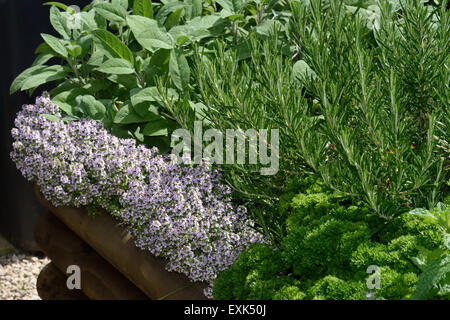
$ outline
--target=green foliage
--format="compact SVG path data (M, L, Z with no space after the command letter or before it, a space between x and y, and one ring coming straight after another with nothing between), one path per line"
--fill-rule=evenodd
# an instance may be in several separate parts
M326 276L318 281L311 287L309 289L306 296L307 299L314 300L361 300L365 298L365 287L361 283L355 282L345 281L340 279L333 276Z
M420 276L419 282L417 286L417 290L414 295L412 299L425 299L436 294L449 297L450 291L450 253L441 258L433 261L424 268L424 272Z
M268 246L260 244L253 244L249 250L242 253L234 264L232 268L224 271L214 285L214 295L216 299L230 299L231 296L234 299L269 299L280 290L288 290L282 288L298 286L299 281L284 275L288 271L284 264L280 263L281 258L279 252L273 250ZM292 293L302 295L294 289Z
M359 14L352 14L340 1L330 1L329 7L318 1L311 1L309 7L299 6L293 12L293 27L301 53L302 59L314 72L313 76L301 79L308 96L318 101L317 110L323 118L318 122L304 122L299 145L304 158L333 190L359 198L381 217L389 219L410 207L424 205L432 207L445 195L443 163L448 160L438 147L438 140L444 138L440 130L448 131L444 119L448 101L449 17L444 5L437 7L422 4L417 1L403 1L399 7L386 2L380 2L373 33L368 31L367 20Z
M374 265L379 267L381 288L373 290L376 299L411 299L417 290L430 290L432 281L438 281L446 291L448 287L444 281L448 271L447 256L442 256L442 261L434 262L425 275L421 275L422 270L412 258L420 255L423 250L433 251L443 245L444 237L437 225L423 223L422 218L406 213L399 214L391 222L370 214L370 209L361 204L357 206L353 205L323 186L316 178L310 176L290 183L290 191L297 194L288 196L280 207L286 217L286 236L282 239L278 248L262 244L255 245L243 252L231 267L219 275L214 287L214 298L219 299L324 299L339 300L366 299L366 294L370 292L366 285L370 275L367 271L368 267ZM431 290L427 298L445 298L444 294L439 295L436 290ZM258 296L253 293L252 288L258 288Z
M58 36L42 34L43 42L36 50L37 57L32 66L17 77L11 85L10 94L20 90L32 92L44 83L55 82L55 88L51 93L53 100L67 114L66 121L77 120L82 117L89 117L103 122L118 137L131 137L150 146L160 146L166 152L169 147L169 137L173 130L182 125L179 115L173 113L167 105L174 100L184 103L196 105L190 98L197 90L192 83L191 67L194 48L201 49L202 55L212 55L216 39L220 39L227 51L241 48L250 34L258 36L261 32L256 26L267 20L275 21L288 19L280 12L288 7L285 1L265 3L258 1L240 2L187 0L154 3L150 0L94 1L77 14L74 9L58 2L44 3L50 6L50 21ZM159 90L146 91L151 94L137 104L133 100L133 93L147 88ZM95 110L85 110L85 98L77 101L75 91L87 97ZM173 96L172 91L178 92Z
M285 285L274 294L272 298L274 300L302 300L305 298L306 294L300 290L297 286L293 285Z
M445 203L439 203L437 207L433 210L417 209L410 211L410 214L420 217L428 225L436 226L441 234L443 239L442 245L432 250L424 247L419 247L419 252L418 256L412 259L423 272L420 276L416 291L412 299L424 299L429 298L435 295L450 297L450 210Z
M360 243L368 241L370 234L367 226L363 223L355 223L326 218L321 221L314 221L315 226L306 231L304 227L293 229L283 241L282 246L286 254L286 261L292 262L294 274L299 275L304 274L317 275L334 273L334 270L344 270L349 264L351 255ZM339 255L335 254L339 251Z
M417 272L401 272L384 266L380 268L381 280L381 288L375 292L376 296L391 299L410 299L414 291L418 281L418 277Z
M376 293L377 298L394 299L421 298L445 298L449 296L450 212L441 202L449 189L449 75L450 14L446 10L447 0L438 5L416 0L395 1L283 0L276 1L208 0L165 1L153 4L150 0L95 0L79 13L59 2L50 2L50 21L58 36L43 34L33 65L18 76L11 85L10 94L22 90L31 93L43 84L53 82L52 99L65 114L63 121L76 121L85 116L100 121L117 136L159 147L163 152L169 150L171 133L179 126L193 131L194 120L202 120L205 128L244 130L257 129L280 130L280 169L275 176L260 176L261 164L235 164L221 168L228 183L270 240L272 246L258 244L243 253L232 267L222 273L215 284L214 295L219 299L363 299L366 291L367 267L374 264L381 268L382 286ZM418 209L405 213L415 207L437 208L432 210ZM46 114L51 121L59 120Z
M438 203L437 207L432 210L428 210L420 208L415 209L409 212L410 214L419 216L427 223L437 225L441 232L445 234L450 234L450 208L448 208L446 204L442 203Z
M228 165L223 167L227 180L260 224L270 226L265 232L278 240L282 234L284 217L272 215L282 195L286 196L290 177L313 172L321 177L327 186L341 195L350 196L353 202L364 202L373 213L388 221L414 207L434 207L448 192L448 131L449 119L447 110L449 103L449 12L445 10L445 3L437 6L417 1L402 1L363 1L289 1L290 9L289 23L282 25L275 24L269 29L272 35L266 42L257 37L249 37L245 49L232 53L218 43L214 59L197 53L192 69L200 94L191 98L206 106L204 113L210 126L219 130L232 129L245 131L252 128L280 129L280 170L275 176L265 177L255 173L260 169L259 165ZM184 105L173 104L170 109L181 115ZM186 117L183 126L192 130L192 118Z
M205 116L204 129L214 128L224 132L229 129L246 131L250 129L268 129L268 138L270 139L272 128L280 130L280 166L278 174L274 176L260 175L261 169L266 166L260 164L236 163L219 167L225 174L226 181L236 192L236 198L252 208L251 214L256 221L267 229L266 233L275 242L282 234L279 218L271 215L280 197L286 189L290 177L297 174L302 175L305 171L305 165L299 158L299 153L293 145L291 131L297 130L301 123L297 122L291 128L279 127L279 119L280 107L301 105L304 98L299 93L299 88L292 84L292 67L288 57L282 53L282 48L278 48L277 37L282 40L284 32L273 30L274 39L262 43L254 37L249 37L248 46L235 51L229 52L220 42L216 42L216 57L206 59L200 52L196 52L192 72L197 81L199 95L193 96L193 100L205 106L202 111ZM177 114L186 129L194 131L193 112L185 113L186 107L183 103L167 102L173 114ZM245 158L249 159L247 147ZM226 158L227 150L223 150ZM249 57L243 60L242 56Z

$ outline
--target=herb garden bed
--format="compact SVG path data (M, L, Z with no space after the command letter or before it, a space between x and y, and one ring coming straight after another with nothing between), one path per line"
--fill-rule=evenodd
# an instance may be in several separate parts
M206 299L202 292L206 285L201 283L192 283L183 275L165 270L165 261L137 248L134 244L130 235L125 228L119 224L110 216L103 214L93 217L89 216L84 209L65 207L55 207L43 197L37 185L35 191L38 198L45 207L56 217L110 264L106 266L100 257L94 259L95 263L86 263L86 258L80 257L84 251L80 249L81 245L73 242L73 236L62 244L57 241L71 236L59 226L51 227L51 224L58 224L47 215L43 217L36 231L36 237L39 245L44 246L43 250L53 261L61 271L76 261L83 261L92 268L97 268L86 272L93 281L82 281L82 291L91 298L106 299L129 299L144 298L138 293L137 287L150 299L178 299L201 300ZM48 244L44 239L52 239L53 236L53 244ZM119 279L122 275L130 281ZM84 282L89 286L84 288ZM115 272L114 267L120 272Z
M15 79L9 92L24 91L33 92L43 84L54 81L54 89L37 98L35 104L23 106L15 120L11 158L24 177L36 184L37 195L52 214L45 216L37 233L38 241L60 271L77 262L86 271L84 293L91 299L117 298L257 300L450 299L450 145L448 107L450 19L446 1L441 4L411 0L399 1L284 0L276 1L165 1L156 4L146 0L94 1L79 13L62 4L51 2L50 19L60 38L44 33L35 63Z

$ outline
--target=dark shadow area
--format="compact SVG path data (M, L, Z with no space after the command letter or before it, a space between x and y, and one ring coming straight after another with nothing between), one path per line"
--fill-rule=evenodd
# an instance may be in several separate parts
M0 94L0 169L1 195L0 218L0 234L18 248L30 251L38 250L34 241L34 228L38 217L46 211L35 198L33 191L32 184L24 179L9 157L12 140L10 132L13 126L15 115L20 109L23 104L34 103L35 97L51 87L41 87L30 97L27 93L19 92L10 97L9 92L9 87L14 78L33 63L35 49L42 41L40 34L45 33L56 35L49 21L49 6L41 5L47 1L37 0L0 0L0 53L1 57ZM88 4L90 0L68 0L66 5L77 5L82 7Z

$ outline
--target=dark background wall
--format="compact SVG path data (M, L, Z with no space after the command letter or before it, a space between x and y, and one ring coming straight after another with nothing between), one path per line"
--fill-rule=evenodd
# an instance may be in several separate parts
M0 212L0 234L18 248L33 251L37 250L33 237L35 223L44 210L34 197L32 185L23 178L9 157L11 150L11 136L10 131L13 125L15 115L23 104L30 104L34 102L35 96L50 88L43 87L38 89L32 97L25 93L17 93L12 96L9 95L9 86L16 76L31 65L34 60L34 50L42 41L39 33L47 33L56 35L49 22L49 6L41 5L47 1L35 0L0 0L0 189L1 193ZM90 2L89 0L63 0L62 2L68 5L77 5L82 8Z

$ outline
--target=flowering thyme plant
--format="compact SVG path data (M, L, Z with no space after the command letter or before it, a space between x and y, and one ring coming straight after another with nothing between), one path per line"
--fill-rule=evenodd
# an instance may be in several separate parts
M212 282L220 271L227 269L234 261L241 251L251 243L264 241L263 237L253 228L253 223L246 216L246 208L233 206L230 201L230 187L221 184L218 172L209 169L206 163L197 167L184 167L177 164L168 157L160 156L156 148L148 149L142 145L137 146L134 139L120 139L108 133L102 123L92 120L69 122L55 119L61 115L58 107L51 102L49 96L38 97L35 105L27 105L18 113L12 133L14 140L11 156L17 167L28 180L34 181L39 185L44 196L56 206L86 206L104 209L128 224L137 246L169 260L166 269L186 274L193 281ZM210 288L204 292L210 297Z

